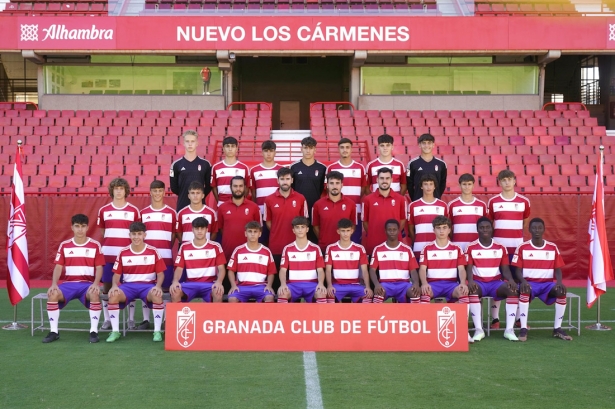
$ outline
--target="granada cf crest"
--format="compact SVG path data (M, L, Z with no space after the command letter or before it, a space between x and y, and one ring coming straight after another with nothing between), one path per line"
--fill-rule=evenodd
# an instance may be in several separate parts
M245 215L247 216L249 212L249 209L246 208L245 211Z
M199 163L197 170L198 168L198 171L201 171L201 166Z
M438 330L438 340L443 347L448 348L454 344L456 340L456 312L451 310L449 307L444 307L442 310L437 312Z
M438 165L435 165L435 171L437 172L439 168L438 169Z
M394 199L391 201L392 206L395 206L395 202L396 203Z
M184 307L182 310L177 312L177 330L176 337L177 341L182 347L187 348L191 346L195 340L195 312L188 307Z
M317 170L315 170L315 176L317 177L319 175L319 171Z
M346 205L344 204L342 204L342 210L345 211L346 209Z
M295 207L296 207L297 204L295 200L292 201L292 206Z

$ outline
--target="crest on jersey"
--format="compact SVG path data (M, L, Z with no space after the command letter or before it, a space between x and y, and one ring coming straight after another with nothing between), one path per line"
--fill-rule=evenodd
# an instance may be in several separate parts
M435 165L435 171L438 171L438 165Z
M247 216L249 212L249 210L247 207L245 210L245 215Z
M89 256L89 249L86 249L85 252L86 256Z
M516 211L518 208L518 204L516 203L514 205Z
M195 340L195 311L193 311L188 307L184 307L183 309L177 312L177 328L176 339L180 346L187 348L191 346Z
M235 171L235 175L238 176L240 175L240 169L236 169Z
M395 200L394 198L391 202L392 206L395 206Z
M342 204L342 210L345 211L346 209L346 205L344 204Z
M147 263L148 259L147 256L144 256L144 261L143 259L144 263Z
M292 202L292 206L295 207L296 207L296 202L294 199Z
M356 175L356 171L354 168L352 171L352 175L355 176Z
M451 310L449 307L444 307L442 310L437 312L438 332L438 340L442 346L446 348L450 348L454 344L456 340L456 312Z
M124 218L127 218L127 212L124 212Z
M315 170L315 176L318 176L319 175L319 171L317 170Z
M197 170L198 168L198 171L201 171L201 166L199 163Z

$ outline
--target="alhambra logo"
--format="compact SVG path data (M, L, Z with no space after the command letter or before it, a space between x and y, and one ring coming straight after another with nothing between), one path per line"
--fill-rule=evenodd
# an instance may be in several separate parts
M114 29L97 28L94 24L88 28L70 28L63 24L53 24L46 28L42 28L42 41L51 40L113 40L114 33ZM39 24L21 24L21 32L20 41L39 41Z

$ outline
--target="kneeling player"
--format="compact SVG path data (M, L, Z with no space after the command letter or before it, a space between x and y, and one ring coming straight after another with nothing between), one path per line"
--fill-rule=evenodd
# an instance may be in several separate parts
M325 257L326 272L326 277L328 284L328 294L330 302L341 301L344 297L349 296L355 302L372 303L373 293L369 285L369 278L367 266L368 262L366 253L364 247L351 241L355 225L350 219L342 218L337 225L337 232L340 238L338 242L327 246ZM364 285L361 285L359 278L359 273L362 273Z
M219 243L213 242L207 239L207 232L209 224L208 220L203 217L197 217L191 222L193 237L192 241L183 243L178 252L175 263L174 279L170 289L172 302L188 302L197 297L202 298L204 302L222 302L224 292L223 281L226 274L225 266L226 260L222 248ZM180 284L180 279L185 268L186 272L186 281Z
M444 297L448 303L456 299L461 304L469 305L468 288L466 284L465 257L460 247L449 241L449 237L451 230L451 220L444 216L436 216L432 222L436 237L435 241L425 246L421 252L419 262L420 266L419 273L421 284L421 303L429 303L432 298ZM468 334L468 342L473 343L472 337Z
M477 230L479 239L469 244L466 253L467 268L470 309L475 329L473 341L481 341L485 336L482 324L482 318L480 298L485 297L491 297L495 300L506 299L506 329L503 336L510 341L518 341L513 329L519 299L517 285L513 279L509 266L509 260L506 248L493 240L493 228L491 220L483 216L477 220Z
M228 299L228 303L247 302L253 297L258 302L274 303L274 294L272 286L276 272L277 273L274 260L270 250L259 242L262 232L261 224L255 221L251 221L245 225L245 235L247 239L247 243L235 248L228 263L228 274L231 287L229 291Z
M320 248L308 240L309 222L307 218L298 215L292 221L292 228L297 240L284 247L281 259L280 278L280 286L278 290L278 303L298 302L303 298L307 302L313 302L315 297L317 303L326 303L326 289L324 285L325 276L324 271L324 262ZM288 273L288 285L287 282L287 271Z
M73 239L62 242L59 247L55 260L56 265L53 272L52 284L47 293L48 297L47 309L50 325L50 333L43 339L43 343L49 343L59 339L58 322L61 309L70 301L78 298L84 306L89 309L90 320L91 324L89 342L94 343L98 342L98 324L101 310L99 285L105 263L100 243L86 236L89 222L87 215L77 214L71 218L71 228L74 235ZM62 273L64 266L66 270L64 283L57 285Z
M129 226L131 245L121 250L113 267L114 274L111 288L109 292L109 313L112 326L112 331L106 341L115 342L120 338L119 325L119 309L124 309L126 305L138 299L147 304L149 308L153 309L154 321L154 342L162 341L161 327L163 318L164 307L162 297L162 285L164 278L165 264L155 248L145 244L146 228L142 222L133 222ZM121 277L124 283L119 287Z
M567 288L563 285L561 267L565 265L556 245L543 239L545 228L544 221L539 218L533 218L529 224L529 231L531 235L531 240L524 242L517 248L513 257L512 263L517 269L517 277L520 281L519 314L521 325L521 329L518 337L520 341L526 341L528 331L527 326L529 303L536 297L540 298L547 306L556 303L553 336L564 340L573 340L561 327L562 320L565 314ZM555 277L556 282L552 282Z
M396 219L390 219L385 222L387 241L375 247L372 255L369 273L374 285L374 303L381 303L390 298L394 298L401 303L409 302L413 303L420 303L420 291L417 271L418 265L411 247L402 243L398 240L400 225ZM375 271L378 270L379 279Z

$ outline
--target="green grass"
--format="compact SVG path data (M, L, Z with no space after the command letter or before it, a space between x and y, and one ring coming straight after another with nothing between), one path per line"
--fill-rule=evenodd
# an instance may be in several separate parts
M61 332L61 340L49 345L41 344L44 333L39 331L31 338L29 329L20 331L0 331L0 408L176 408L306 408L302 353L264 353L164 352L163 345L152 343L150 333L131 333L114 344L87 344L87 332ZM598 333L583 329L580 338L573 332L574 341L566 342L551 338L551 331L530 329L528 343L512 343L503 339L501 330L471 347L469 353L317 353L324 408L495 408L541 408L562 406L569 408L600 408L615 407L615 350L615 331ZM530 324L552 326L554 309L535 301L530 311ZM88 321L88 316L78 302L73 302L62 312L61 321ZM615 321L615 289L602 298L604 322ZM12 319L12 311L5 291L0 292L0 320L4 323ZM29 325L30 303L29 298L19 305L19 320ZM595 309L589 310L582 303L583 326L595 319ZM584 288L570 290L584 297ZM101 341L107 337L101 332Z

